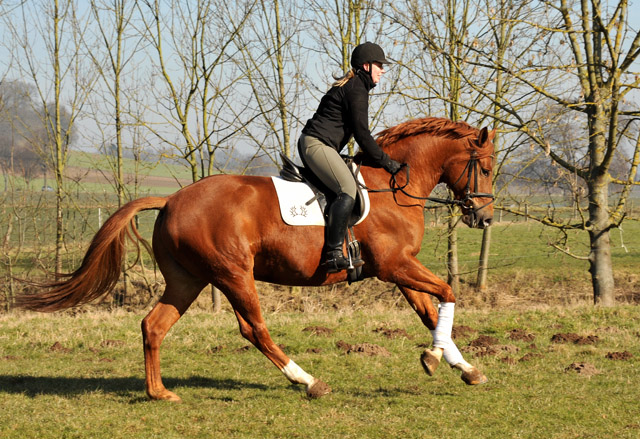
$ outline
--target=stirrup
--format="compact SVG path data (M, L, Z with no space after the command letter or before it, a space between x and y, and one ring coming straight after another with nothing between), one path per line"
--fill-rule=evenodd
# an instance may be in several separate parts
M348 259L340 252L336 252L334 253L329 253L325 255L325 261L321 264L327 268L328 273L336 273L341 271L346 270L350 271L355 269L364 265L364 261L359 258L353 258L349 257Z
M348 269L350 265L349 261L341 254L336 256L335 255L327 256L322 264L322 265L326 267L328 273L336 273Z

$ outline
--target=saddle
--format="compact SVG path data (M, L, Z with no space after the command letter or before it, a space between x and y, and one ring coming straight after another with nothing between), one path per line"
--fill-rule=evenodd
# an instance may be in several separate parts
M304 203L308 206L317 201L323 215L326 219L327 212L327 208L335 197L335 194L315 176L315 174L306 167L297 165L289 158L280 153L283 165L279 176L285 181L299 183L303 183L310 188L314 196ZM349 227L352 227L362 221L369 214L369 203L368 192L357 184L357 193L354 208L349 221ZM364 185L363 178L359 172L359 168L354 165L350 157L345 159L355 179Z

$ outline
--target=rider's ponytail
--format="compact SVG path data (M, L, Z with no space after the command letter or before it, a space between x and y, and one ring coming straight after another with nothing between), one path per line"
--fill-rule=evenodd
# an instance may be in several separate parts
M344 86L347 82L355 76L355 69L351 69L351 70L341 77L334 77L335 81L332 86L335 87L340 87Z

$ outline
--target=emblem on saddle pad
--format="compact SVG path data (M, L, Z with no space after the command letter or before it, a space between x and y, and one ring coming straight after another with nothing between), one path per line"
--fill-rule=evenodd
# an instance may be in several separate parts
M278 197L281 216L284 222L289 225L298 226L325 226L324 205L321 206L319 200L320 198L306 182L290 181L278 176L271 176ZM369 213L370 205L368 193L365 189L360 189L360 194L353 210L363 212L355 224L358 224L364 220ZM357 176L359 182L364 186L364 180L359 172Z

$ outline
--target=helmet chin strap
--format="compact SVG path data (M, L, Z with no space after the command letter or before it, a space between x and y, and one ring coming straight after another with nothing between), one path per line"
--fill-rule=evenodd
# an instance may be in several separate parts
M363 64L361 68L358 70L361 70L368 74L371 78L372 76L372 62L368 62L370 63ZM365 69L365 65L367 65L369 66L369 70Z

